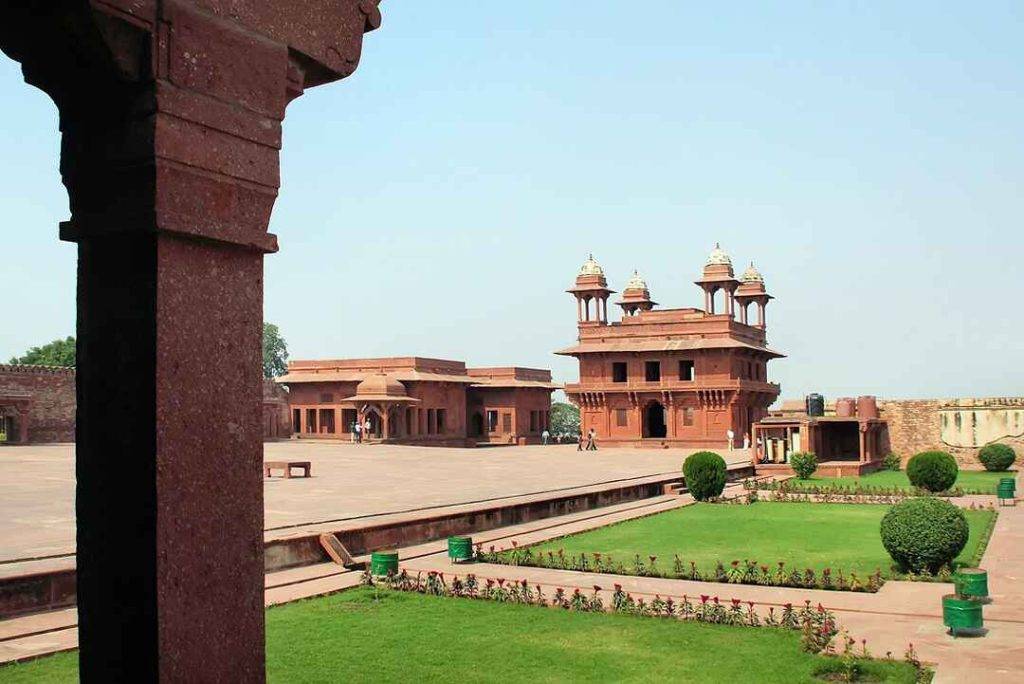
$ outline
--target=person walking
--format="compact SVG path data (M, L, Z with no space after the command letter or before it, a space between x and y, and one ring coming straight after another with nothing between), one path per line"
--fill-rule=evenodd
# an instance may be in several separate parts
M542 439L542 444L546 446L549 443L550 435L549 431L546 428L542 433L541 435Z
M583 451L586 443L584 435L581 430L578 435L578 451Z
M597 450L596 439L596 432L592 427L588 433L586 450L589 451L593 450Z

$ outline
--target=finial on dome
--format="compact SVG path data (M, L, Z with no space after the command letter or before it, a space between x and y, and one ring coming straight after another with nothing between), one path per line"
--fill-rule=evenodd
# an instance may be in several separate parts
M603 276L604 274L603 270L594 258L592 253L590 253L587 260L584 263L579 272L579 276L590 275L598 275Z
M732 264L730 257L721 249L720 244L716 242L715 247L710 254L706 262L706 265L727 265L731 266Z
M635 269L633 274L626 285L626 289L632 289L647 290L648 288L647 284L642 277L639 276L638 270Z
M763 283L764 280L762 275L755 266L753 261L751 261L750 265L744 272L741 277L742 282L748 282Z

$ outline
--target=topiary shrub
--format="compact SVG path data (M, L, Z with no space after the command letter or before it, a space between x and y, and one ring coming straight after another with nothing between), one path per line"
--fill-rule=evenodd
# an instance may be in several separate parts
M901 467L901 458L899 455L890 453L883 458L883 469L890 471L899 471Z
M789 461L791 467L799 479L808 480L817 469L817 464L816 455L811 452L797 452L790 455Z
M939 492L949 490L956 481L958 473L958 467L954 458L948 453L941 451L925 451L917 454L909 460L906 471L910 482L916 487L932 492Z
M720 496L726 483L726 464L723 458L716 453L708 451L701 451L688 456L683 465L683 471L686 487L697 501L706 501Z
M965 514L960 508L944 500L932 497L917 497L907 499L893 507L882 519L880 529L882 543L901 571L919 572L928 571L934 573L951 562L962 551L968 540L969 528Z
M1012 447L1004 444L994 443L986 445L980 449L978 456L987 471L1006 471L1015 462L1016 454Z

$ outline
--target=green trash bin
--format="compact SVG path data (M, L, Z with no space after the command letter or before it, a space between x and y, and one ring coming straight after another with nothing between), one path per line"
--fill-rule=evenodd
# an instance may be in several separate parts
M448 557L451 562L457 562L471 560L473 556L473 547L472 538L467 536L453 536L448 538L447 542L448 550Z
M997 489L1002 488L1007 488L1011 495L1015 495L1015 487L1016 479L1013 477L1001 477L998 483Z
M973 599L983 599L989 596L987 581L987 571L979 568L962 568L954 573L954 583L956 587L957 595L962 598Z
M1015 502L1015 487L1012 481L1010 482L1006 482L1000 481L997 487L997 498L1001 506L1005 500L1006 501Z
M944 625L949 628L950 632L954 637L963 632L977 632L983 628L982 604L973 600L959 597L953 593L942 597L943 615Z
M371 558L370 571L373 576L385 576L389 574L397 574L399 560L397 551L377 551L372 553Z

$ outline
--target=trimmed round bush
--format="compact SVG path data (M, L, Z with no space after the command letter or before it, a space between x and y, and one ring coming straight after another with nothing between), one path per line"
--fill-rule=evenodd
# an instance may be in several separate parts
M797 452L790 455L789 460L792 469L799 479L808 480L817 469L817 464L816 455L811 452Z
M926 570L933 573L950 563L964 548L968 540L969 528L965 514L960 508L942 499L931 497L916 497L907 499L893 507L882 519L880 529L882 543L901 571L921 572Z
M941 492L950 489L956 481L958 474L958 466L955 460L949 453L941 451L925 451L917 454L910 459L907 465L906 473L912 485L930 492Z
M688 456L683 465L683 471L686 487L697 501L706 501L720 496L726 483L726 463L722 457L716 453L708 451L700 451Z
M996 443L986 445L980 449L978 456L981 462L987 471L1006 471L1015 462L1016 454L1012 447L1004 444Z

